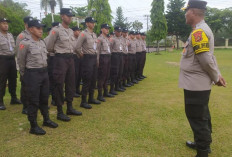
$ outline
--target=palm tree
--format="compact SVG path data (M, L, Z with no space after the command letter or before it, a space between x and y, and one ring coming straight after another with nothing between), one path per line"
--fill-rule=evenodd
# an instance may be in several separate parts
M57 2L61 9L63 6L63 1L61 0L41 0L40 3L40 5L41 9L45 9L45 13L47 14L47 8L49 7L51 11L52 15L53 14L55 13L55 9Z

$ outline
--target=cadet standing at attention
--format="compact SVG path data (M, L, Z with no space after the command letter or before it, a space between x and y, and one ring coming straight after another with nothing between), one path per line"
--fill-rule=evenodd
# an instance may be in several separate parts
M136 45L136 68L135 79L139 81L143 80L139 77L139 76L141 72L141 68L142 54L142 42L140 32L136 32L136 42L137 40Z
M121 88L124 89L126 89L123 87L131 87L131 85L127 84L128 74L128 57L129 59L128 55L129 57L128 52L128 29L126 28L125 27L122 31L123 48L123 72Z
M42 125L52 128L58 127L57 124L50 120L48 110L49 85L49 79L47 69L47 53L45 42L41 40L43 33L43 29L42 29L45 25L41 24L40 20L33 20L28 22L28 27L31 35L31 39L27 39L27 38L20 42L19 47L18 53L18 57L20 73L25 84L26 91L26 95L28 100L28 105L27 109L28 111L27 115L30 122L31 127L30 132L31 134L42 135L46 134L46 131L39 127L37 123L37 113L39 108L44 120Z
M117 92L115 90L122 92L125 90L120 89L119 86L119 80L120 74L119 76L120 71L120 67L122 62L122 50L123 52L122 43L122 39L121 34L122 30L121 27L116 27L114 28L115 36L110 39L111 47L111 53L112 51L111 60L111 72L110 77L111 81L110 86L110 94L115 95L117 95Z
M16 41L16 46L15 51L16 49L16 53L18 56L19 43L26 38L28 39L31 38L31 35L28 28L28 22L34 19L30 16L27 16L23 19L24 23L25 30L23 31L17 36ZM28 103L26 95L26 93L24 85L25 84L21 78L21 77L20 75L21 86L21 90L20 92L21 96L20 100L21 99L23 105L22 114L27 114L27 109Z
M61 16L62 22L59 26L54 27L50 33L46 44L48 52L53 52L55 53L54 62L53 74L54 86L54 97L55 103L57 106L57 119L63 121L70 121L71 119L67 115L82 115L82 113L74 109L72 104L73 98L75 91L75 73L74 60L74 56L73 52L74 52L72 44L71 39L73 35L73 30L69 28L69 25L73 16L71 9L67 8L62 8L60 12ZM67 110L66 115L63 112L62 106L64 103L64 83L65 85L65 94L67 102Z
M10 104L21 104L21 101L17 99L16 93L17 75L16 65L15 58L15 52L14 50L15 46L15 42L12 34L8 32L9 25L8 24L8 23L12 22L5 18L1 18L3 19L0 19L0 110L5 110L6 108L4 104L3 97L5 96L5 92L7 80L8 80L8 84L9 92L11 95L11 100Z
M147 54L146 50L147 52L146 47L146 34L145 33L141 33L142 45L142 61L140 78L143 79L147 77L143 75L143 73L146 61L146 52Z
M130 35L128 46L128 52L129 56L128 60L129 60L128 66L129 64L128 68L129 74L128 85L129 83L132 87L135 84L139 83L138 82L135 78L136 62L136 42L137 42L135 38L135 34L137 34L133 31L132 31L129 33Z
M86 17L85 21L87 28L87 29L82 32L78 38L76 49L78 53L80 53L83 57L81 70L82 72L82 78L83 82L82 91L82 100L80 106L86 109L90 109L93 107L89 104L100 104L101 102L95 99L94 98L94 90L96 85L97 73L97 67L98 69L97 60L97 37L93 30L97 21L95 20L91 17ZM89 92L89 98L87 104L87 96Z
M107 36L109 34L109 30L110 28L108 24L102 24L101 27L101 31L102 33L98 38L97 50L99 63L98 74L98 84L97 82L98 90L98 95L97 99L100 101L106 102L105 101L105 100L104 97L110 97L114 97L113 95L109 94L108 90L107 83L108 80L110 75L111 57L110 43ZM104 96L103 98L103 91L102 91L104 88Z
M74 97L80 97L80 89L81 73L81 57L78 53L77 55L74 51L75 55L74 55L75 71L75 92ZM74 33L72 39L71 38L73 46L75 49L79 35L81 32L80 28L76 26L77 27L73 27L72 29Z
M211 91L211 87L213 83L219 86L226 86L226 83L221 74L218 68L215 56L214 55L214 36L211 30L204 20L207 2L198 0L196 1L190 0L186 8L182 9L186 11L185 15L186 23L192 27L192 31L186 43L182 54L182 58L180 64L180 68L179 87L184 89L185 108L185 112L193 132L194 136L194 142L187 141L186 144L189 148L197 149L197 153L196 157L208 157L208 153L211 153L210 146L212 139L211 135L212 131L211 120L208 104Z

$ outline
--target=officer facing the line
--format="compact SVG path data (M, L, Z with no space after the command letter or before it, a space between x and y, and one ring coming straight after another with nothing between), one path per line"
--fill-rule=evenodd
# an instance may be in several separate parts
M192 27L192 31L185 45L182 55L180 66L179 87L184 89L185 108L185 112L193 132L194 136L194 142L187 142L186 145L191 148L197 149L197 157L208 157L208 153L210 153L210 145L212 141L212 137L211 136L212 130L210 113L208 105L211 90L212 82L219 86L226 86L225 80L222 77L217 65L216 59L214 55L214 36L209 26L205 23L204 18L206 7L207 1L196 1L190 0L187 7L183 9L186 10L185 16L186 20L186 23Z
M43 33L43 29L42 29L45 25L41 24L40 20L33 20L28 22L28 27L31 35L31 39L27 39L27 38L20 42L19 47L18 60L20 72L22 79L25 83L26 93L27 98L28 96L28 119L30 122L31 127L30 132L31 134L42 135L46 134L46 131L39 127L37 123L37 113L39 108L44 120L43 125L52 128L58 127L57 124L50 120L48 110L49 85L49 79L47 69L47 53L45 42L41 40Z

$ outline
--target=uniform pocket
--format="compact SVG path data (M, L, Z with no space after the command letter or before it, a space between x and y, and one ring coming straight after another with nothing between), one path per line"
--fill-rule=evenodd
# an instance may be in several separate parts
M1 41L3 42L0 42L0 49L4 50L8 50L8 43L5 42L5 41Z

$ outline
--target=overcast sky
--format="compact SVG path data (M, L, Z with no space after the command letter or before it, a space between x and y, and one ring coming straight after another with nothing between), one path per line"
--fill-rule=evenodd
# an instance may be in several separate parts
M109 0L110 5L112 10L112 15L115 16L116 14L116 9L119 5L123 8L124 16L127 17L130 22L132 22L136 20L138 20L143 23L144 30L148 29L147 28L147 21L146 17L143 16L145 15L149 15L150 13L152 0ZM44 17L44 10L40 10L40 0L13 0L16 2L26 3L28 6L27 8L31 10L33 18L34 17L38 17L36 18L40 19L40 13L42 18ZM232 7L232 3L231 0L205 0L208 2L208 6L217 8L222 9L230 7ZM63 3L64 7L71 7L69 6L75 7L79 7L86 6L87 4L87 0L63 0ZM57 14L59 11L59 6L57 6L55 10ZM165 9L167 5L169 1L170 0L165 0Z

